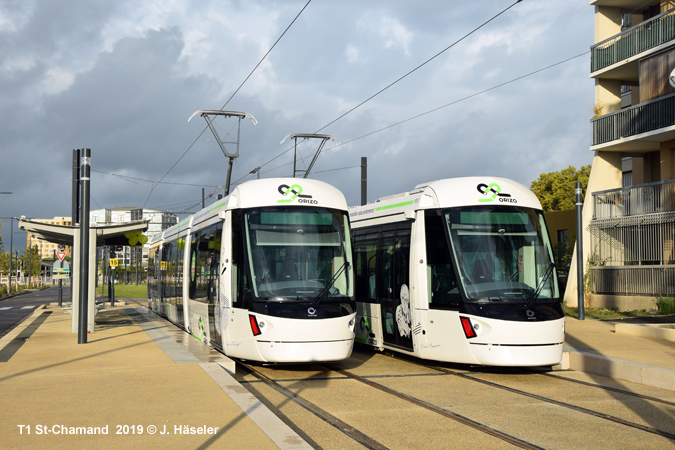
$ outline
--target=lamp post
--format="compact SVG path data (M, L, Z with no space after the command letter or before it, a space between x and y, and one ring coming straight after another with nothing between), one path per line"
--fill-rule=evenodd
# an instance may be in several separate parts
M31 235L29 231L29 239L28 258L28 262L29 268L28 273L29 277L28 284L28 289L31 289L32 271L31 272L32 252L32 233Z
M12 283L11 284L12 279L13 267L12 261L13 249L13 223L14 217L0 217L0 219L10 219L10 249L9 253L8 286L8 294L11 293ZM10 194L12 193L6 192L0 192L0 194Z

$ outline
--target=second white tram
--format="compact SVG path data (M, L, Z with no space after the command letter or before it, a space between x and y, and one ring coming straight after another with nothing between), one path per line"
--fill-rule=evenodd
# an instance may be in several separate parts
M281 178L250 181L239 186L228 196L168 229L150 241L148 280L148 296L151 309L183 328L197 338L233 357L262 362L299 362L343 360L349 357L353 348L355 315L351 243L346 201L342 193L324 182L303 179Z
M564 335L564 314L559 293L552 249L540 203L529 189L511 180L491 177L468 177L441 180L419 185L412 191L384 198L373 204L350 208L355 269L357 310L356 341L382 350L389 349L426 359L480 365L507 366L545 366L558 364L562 358Z

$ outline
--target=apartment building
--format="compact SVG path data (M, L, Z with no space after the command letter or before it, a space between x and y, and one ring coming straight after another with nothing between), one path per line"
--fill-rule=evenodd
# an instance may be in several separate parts
M30 232L28 232L26 238L26 245L32 245L33 247L37 246L39 255L41 259L52 259L55 252L60 252L58 244L54 244L49 242L32 237ZM65 225L70 226L72 223L72 217L55 217L52 219L30 219L38 222L59 225ZM69 258L71 257L72 247L66 245L64 250Z
M129 206L105 209L90 210L90 222L93 226L126 223L137 220L149 220L148 229L145 233L150 239L164 230L178 223L178 216L173 213ZM118 252L113 256L128 262L132 257L132 253L130 247L124 247L122 251ZM144 248L142 254L143 262L147 262L147 248Z
M591 149L594 153L593 164L583 208L584 239L583 249L584 259L589 265L587 285L592 293L590 300L592 306L615 307L626 310L654 308L654 298L660 295L675 297L675 103L675 0L591 0L595 17L595 43L591 48L590 76L595 82L594 110L597 116L591 120ZM576 260L574 260L565 300L568 305L576 306Z

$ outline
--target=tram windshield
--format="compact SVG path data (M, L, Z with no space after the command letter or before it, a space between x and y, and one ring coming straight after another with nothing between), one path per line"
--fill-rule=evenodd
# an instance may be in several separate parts
M553 255L543 215L540 211L529 208L510 206L476 206L449 209L443 212L450 236L451 248L458 266L467 301L472 302L494 301L499 302L514 302L530 304L540 301L551 300L559 298Z
M253 290L256 300L279 301L326 301L336 297L342 299L353 296L353 291L350 266L351 254L348 218L346 212L315 207L276 207L245 211L246 252L247 250Z

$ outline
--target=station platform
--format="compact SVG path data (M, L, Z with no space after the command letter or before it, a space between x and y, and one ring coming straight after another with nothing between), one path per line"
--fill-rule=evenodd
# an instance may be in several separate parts
M70 313L54 304L40 308L0 340L0 390L3 400L0 416L2 448L82 448L101 447L129 448L256 448L307 449L312 448L293 429L283 422L233 378L234 362L188 335L132 299L126 299L125 304L100 310L96 317L96 332L88 336L88 344L77 344L77 334L72 334ZM675 341L617 333L615 323L567 317L565 356L559 369L577 370L662 388L675 390Z
M603 321L586 319L582 321L567 315L565 324L566 328L564 356L561 369L579 371L664 389L675 390L675 329L659 328L658 324L663 324L667 327L673 327L673 317L653 318L624 321Z
M235 380L227 370L234 370L233 362L135 303L100 310L96 317L96 332L88 335L87 344L78 344L77 334L72 334L70 312L53 305L40 308L0 340L0 390L4 404L0 411L1 447L7 449L48 448L52 449L103 448L210 448L311 449L308 444Z

